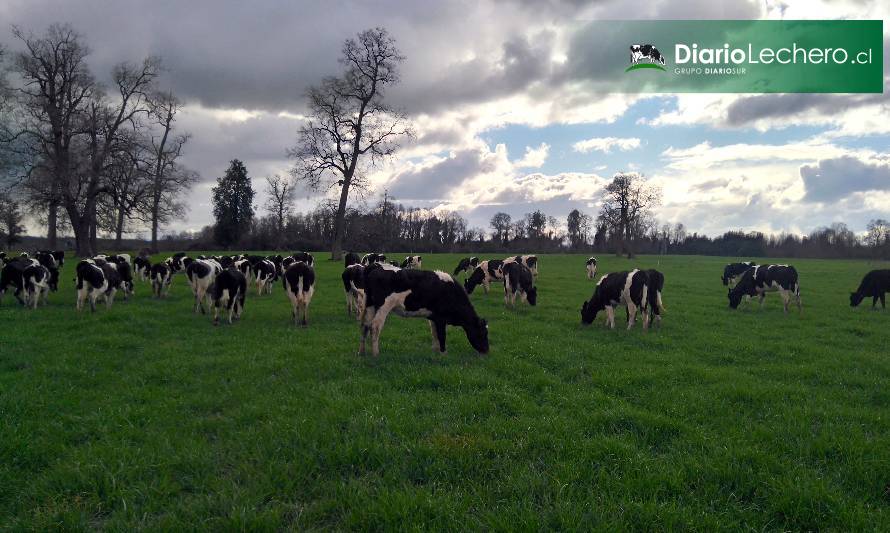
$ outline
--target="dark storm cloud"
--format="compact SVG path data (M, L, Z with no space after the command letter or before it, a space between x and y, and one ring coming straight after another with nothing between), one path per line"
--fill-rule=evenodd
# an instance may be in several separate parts
M731 126L742 126L750 124L760 119L769 118L773 119L792 116L809 112L821 115L833 115L854 108L888 101L888 96L881 94L845 94L841 95L825 94L765 94L741 98L733 102L727 109L727 124Z
M805 200L819 202L832 203L844 198L853 193L871 191L890 191L890 163L884 162L866 162L851 156L845 156L836 158L821 160L815 165L805 165L800 168L800 174L805 186Z
M396 199L412 201L419 200L440 200L446 197L448 193L460 185L465 179L484 173L491 172L495 167L492 154L487 155L476 149L470 149L457 152L445 159L431 166L403 172L391 180L387 188Z

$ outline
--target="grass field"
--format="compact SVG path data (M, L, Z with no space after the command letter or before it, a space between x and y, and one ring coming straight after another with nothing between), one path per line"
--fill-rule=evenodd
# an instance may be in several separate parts
M666 275L664 324L660 331L604 330L602 314L592 327L580 327L580 305L593 292L581 256L540 256L539 306L505 310L502 290L471 295L478 312L490 322L491 354L476 356L460 329L449 328L448 355L433 354L427 322L391 316L382 335L380 359L356 356L360 328L346 314L338 263L318 260L318 284L306 329L295 328L280 284L271 296L249 295L242 321L213 328L209 316L194 316L187 281L178 275L168 300L150 300L148 286L138 283L136 300L78 315L74 310L73 259L66 264L61 289L46 308L27 312L5 297L0 315L0 528L8 529L431 529L467 530L646 529L889 530L890 513L890 314L848 307L848 294L875 262L794 260L800 274L804 312L784 316L777 294L768 295L765 309L730 310L720 276L727 259L694 257L600 258L600 273L656 265ZM424 256L424 267L453 270L457 255Z

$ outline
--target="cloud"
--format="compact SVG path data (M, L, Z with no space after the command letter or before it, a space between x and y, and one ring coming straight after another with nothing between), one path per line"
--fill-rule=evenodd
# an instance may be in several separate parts
M518 168L540 168L546 161L549 154L550 145L546 143L542 143L538 148L526 147L525 155L513 164Z
M876 191L890 191L890 163L886 160L875 160L865 161L853 156L840 157L820 160L814 165L805 165L800 167L800 175L804 183L806 200L818 202L834 202L857 192Z
M640 138L599 137L601 138L592 138L576 142L572 146L573 150L577 152L586 153L593 151L599 151L605 153L610 153L613 148L623 151L627 151L639 147L641 143Z

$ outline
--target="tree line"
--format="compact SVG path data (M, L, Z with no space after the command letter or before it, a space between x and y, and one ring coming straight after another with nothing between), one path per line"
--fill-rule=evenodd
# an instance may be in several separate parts
M108 74L109 84L100 83L88 65L90 50L83 37L68 24L53 24L41 35L13 26L12 33L20 45L14 50L3 51L0 90L0 168L3 193L0 206L6 206L0 218L15 222L3 224L7 240L21 228L21 210L25 210L46 228L47 247L56 250L61 232L73 232L76 254L89 257L98 251L97 238L99 231L113 235L119 246L125 234L149 228L152 248L157 249L159 233L163 226L185 211L180 197L198 178L196 173L181 165L181 155L190 135L176 131L175 124L183 103L158 84L163 70L160 57L149 56L135 62L118 62Z

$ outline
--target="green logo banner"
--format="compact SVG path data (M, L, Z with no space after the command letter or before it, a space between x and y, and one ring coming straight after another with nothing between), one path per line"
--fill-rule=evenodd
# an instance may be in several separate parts
M572 47L586 51L584 59L576 60L572 67L589 71L597 87L609 92L802 93L882 93L884 84L883 61L883 20L776 21L772 20L702 20L698 21L594 21L587 23Z

